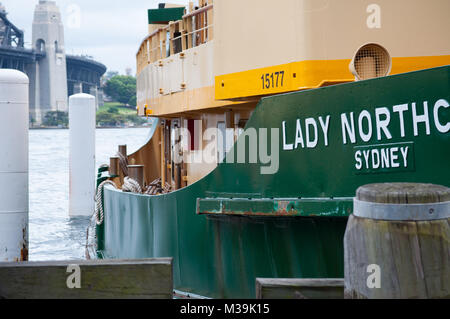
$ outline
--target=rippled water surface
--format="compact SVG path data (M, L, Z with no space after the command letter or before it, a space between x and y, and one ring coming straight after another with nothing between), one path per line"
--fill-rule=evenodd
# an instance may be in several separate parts
M69 130L29 130L29 147L30 151L29 166L30 176L29 180L30 186L30 227L29 231L30 249L30 261L85 259L86 229L89 223L89 218L69 218L68 214L69 196ZM109 158L117 152L117 146L121 144L128 144L128 153L136 151L145 143L150 128L131 128L129 129L97 129L96 134L96 163L98 168L101 164L109 163Z

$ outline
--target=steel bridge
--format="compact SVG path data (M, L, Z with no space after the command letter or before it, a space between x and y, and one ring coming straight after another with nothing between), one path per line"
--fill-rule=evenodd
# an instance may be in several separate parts
M26 49L24 46L24 33L13 24L9 20L5 11L0 8L0 68L16 69L26 73L26 65L34 63L45 56L45 52L37 52L31 49Z
M88 57L80 56L66 55L67 74L68 90L69 96L80 92L96 95L101 84L101 77L106 71L106 67L102 64L93 60Z
M16 69L28 74L35 64L46 57L45 51L25 48L24 43L24 32L17 27L7 18L7 12L0 6L0 68ZM66 55L67 80L68 96L77 93L85 93L92 94L99 98L99 90L101 83L101 77L106 71L106 66L87 57L81 56Z

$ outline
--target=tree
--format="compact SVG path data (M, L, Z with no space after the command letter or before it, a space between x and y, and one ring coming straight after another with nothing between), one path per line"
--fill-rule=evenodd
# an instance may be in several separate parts
M45 114L42 125L46 126L50 126L54 127L59 126L67 127L68 125L68 114L67 112L57 111L50 111Z
M114 100L123 104L129 104L129 102L134 102L133 97L137 96L136 95L136 78L131 76L126 76L116 75L106 82L105 89L104 87L104 92Z
M131 106L136 106L137 104L137 99L136 95L133 95L130 99L127 104Z
M115 71L108 71L104 76L104 77L107 81L111 79L112 77L120 75L119 74L119 72Z
M114 107L109 107L107 111L109 113L116 114L120 113L119 112L118 108Z
M127 125L132 122L134 125L141 125L148 121L144 118L139 117L135 114L121 114L117 112L111 112L109 111L115 108L111 108L106 111L102 111L97 113L97 126L119 126Z

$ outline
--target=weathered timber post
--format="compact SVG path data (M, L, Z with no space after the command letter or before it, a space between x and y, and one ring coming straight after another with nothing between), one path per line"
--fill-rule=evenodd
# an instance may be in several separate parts
M354 211L348 222L344 238L345 298L384 298L388 299L433 298L450 298L450 193L450 188L428 184L398 183L364 185L358 189L354 203Z
M119 145L118 148L119 164L119 179L120 185L123 185L124 179L128 174L127 167L128 163L127 156L127 145Z
M120 176L120 161L119 157L115 156L116 157L110 157L110 162L109 171L110 179L115 183L116 187L121 187Z
M118 176L119 174L119 157L111 157L110 159L110 163L109 172L110 176Z
M125 157L126 159L127 155L127 145L119 145L118 148L118 152L124 156L122 157Z
M144 186L144 165L129 165L128 168L129 177L133 179L142 187Z

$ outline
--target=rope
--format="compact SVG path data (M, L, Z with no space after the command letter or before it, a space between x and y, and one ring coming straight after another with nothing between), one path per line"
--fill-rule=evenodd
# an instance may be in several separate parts
M112 185L112 186L116 187L114 183L110 180L106 180L99 185L96 192L95 199L95 209L86 232L86 236L85 255L87 259L95 258L97 249L97 244L96 235L95 231L96 225L101 225L104 220L104 213L102 201L103 193L103 189L106 184Z
M124 176L128 176L128 158L122 154L118 152L116 156L119 158L119 165L123 172Z
M158 178L149 184L146 191L145 190L145 194L150 195L155 195L162 192L161 183L161 178Z
M122 191L125 192L139 193L143 193L142 189L138 182L135 180L129 177L125 177L124 180L124 182L122 187Z
M92 258L95 258L96 254L97 246L97 238L95 230L96 226L96 216L97 215L93 214L90 219L90 222L88 227L87 228L86 235L85 256L88 261Z
M101 225L103 223L104 217L103 198L103 190L105 185L110 185L114 186L115 189L116 187L115 183L110 180L107 180L103 182L98 186L96 195L95 200L95 209L96 223L97 225Z
M149 195L157 195L169 193L171 191L171 187L169 183L166 182L163 188L162 185L161 178L158 178L148 185L147 189L145 190L144 194Z

